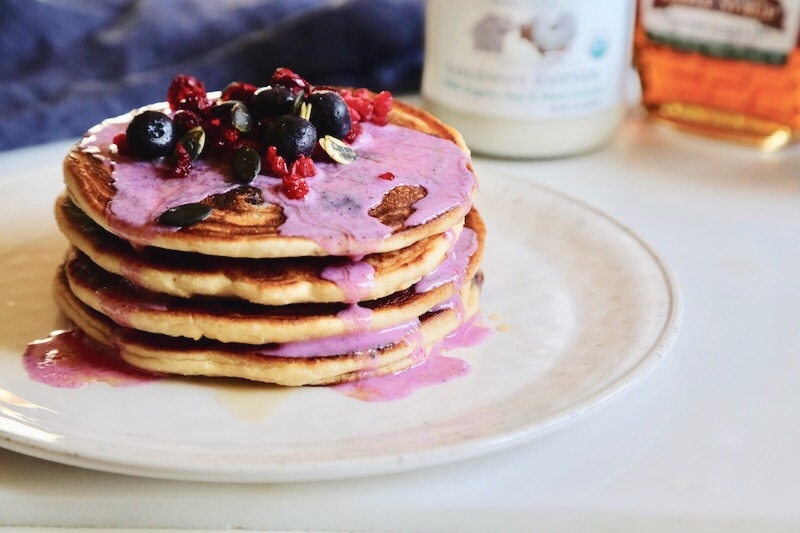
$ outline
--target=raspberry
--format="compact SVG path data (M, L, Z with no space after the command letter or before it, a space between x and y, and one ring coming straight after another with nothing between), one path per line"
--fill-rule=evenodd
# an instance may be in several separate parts
M258 88L257 86L240 82L232 82L223 89L221 96L221 101L236 100L241 101L248 105L251 101L254 94Z
M213 118L204 122L204 128L207 137L206 144L207 149L217 154L230 155L238 148L239 132L231 126L222 124L219 118Z
M202 119L197 113L187 110L179 110L173 117L173 121L180 136L181 135L202 124Z
M291 164L289 171L290 175L296 175L302 177L311 177L316 175L316 168L311 158L306 156L301 156Z
M192 166L191 156L183 145L179 143L176 145L175 152L175 166L173 170L173 176L179 178L186 177L191 170Z
M339 91L350 109L351 121L354 125L358 122L372 122L378 125L384 125L388 124L388 115L391 110L393 101L392 94L388 91L383 91L374 96L368 89L360 88L353 91L345 90Z
M289 172L288 167L285 159L283 156L277 155L271 162L270 166L272 171L278 176L286 176Z
M381 174L378 177L385 180L391 180L395 179L395 175L391 172L385 172Z
M282 187L282 191L288 198L297 200L303 198L308 194L309 190L308 184L304 178L289 174L283 178Z
M199 80L192 76L180 74L174 77L169 87L167 94L167 101L172 109L177 109L204 110L211 104L208 101L204 84Z
M373 100L374 112L374 116L372 120L375 123L382 126L388 124L388 115L392 108L393 99L392 94L388 91L383 91L378 93Z
M127 141L127 136L125 132L121 132L114 137L112 142L117 146L117 154L125 156L131 156Z
M281 178L283 183L286 184L292 183L301 180L305 181L305 178L303 176L296 174L288 173Z
M350 131L343 139L344 143L352 144L356 140L363 130L363 126L357 122L353 122Z
M368 121L372 119L374 111L374 106L370 101L364 98L356 97L354 92L354 95L349 97L345 97L345 100L351 110L355 110L360 117L360 121Z
M291 89L295 94L300 92L309 93L310 91L310 85L306 80L287 68L280 68L276 69L271 78L270 83L272 85L280 85Z
M237 148L238 133L235 129L229 128L224 128L217 130L211 140L211 150L224 155L228 155Z
M280 177L284 177L289 174L288 166L284 157L278 154L276 146L269 146L267 150L267 162L269 167L276 176Z
M373 100L373 103L376 115L386 115L391 111L393 100L392 94L388 91L382 91L377 94Z
M388 116L384 115L380 116L376 115L371 119L373 123L380 126L384 126L388 124L389 123Z
M224 150L235 150L240 135L239 131L233 128L226 128L222 130L221 138L217 141L222 144L221 148Z
M204 94L191 94L180 101L174 109L184 110L188 110L196 113L201 114L211 107L212 107L212 103L207 98Z

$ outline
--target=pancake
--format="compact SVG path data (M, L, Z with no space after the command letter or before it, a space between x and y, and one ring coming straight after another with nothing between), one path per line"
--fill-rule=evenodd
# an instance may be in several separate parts
M364 132L352 145L359 157L348 166L326 161L317 163L317 175L308 179L314 202L290 201L278 194L280 179L260 174L249 186L237 185L230 177L230 164L200 158L191 176L183 179L166 178L157 163L129 160L115 153L114 136L123 131L135 112L108 120L92 129L68 154L64 163L64 177L69 195L78 207L104 229L136 245L230 257L358 256L402 249L426 237L439 234L460 223L470 209L477 186L468 151L459 133L419 108L395 100L387 126L364 123ZM158 224L157 217L169 208L198 201L213 207L212 215L200 222L178 229ZM164 103L147 108L169 111ZM377 178L389 171L396 179Z
M236 298L265 305L281 305L312 302L343 302L378 299L411 286L441 263L461 229L462 223L444 233L427 237L402 249L381 254L369 254L356 264L347 258L329 256L319 257L256 259L200 255L151 247L137 251L129 243L103 230L73 204L66 196L62 195L56 203L56 220L61 231L73 245L104 270L126 278L136 285L148 290L183 297L202 295ZM347 268L372 269L371 282L366 287L334 281L337 276L348 276Z
M418 317L454 295L463 283L473 277L478 270L482 258L485 236L485 228L478 212L473 209L466 218L465 226L447 259L436 269L413 286L379 299L360 302L357 307L341 303L321 303L268 306L254 304L235 299L209 298L180 298L145 290L134 285L126 279L103 270L82 253L73 248L62 267L71 290L79 300L96 311L105 314L120 325L148 332L197 339L204 337L222 341L255 344L296 341L345 334L368 323L368 330L382 329Z
M400 371L423 362L441 340L466 330L477 313L486 230L473 202L478 186L467 147L458 132L422 110L391 98L390 93L313 87L287 69L277 69L271 87L233 86L232 92L206 94L199 80L179 75L167 91L170 102L149 105L95 125L67 154L63 168L66 189L54 206L58 227L72 244L56 275L53 291L55 301L78 329L138 369L171 375L230 377L292 386L339 383ZM262 90L267 101L288 92L294 105L290 117L261 98ZM328 120L339 130L327 136Z
M184 338L165 337L121 327L84 304L74 296L63 273L56 277L53 289L54 299L68 317L91 339L118 352L121 358L133 367L157 373L195 376L232 377L289 386L333 384L386 374L398 372L423 362L432 346L458 328L478 311L481 273L463 286L453 304L424 314L399 340L343 353L334 353L324 356L300 356L288 357L275 355L282 347L227 344L205 339L196 341Z

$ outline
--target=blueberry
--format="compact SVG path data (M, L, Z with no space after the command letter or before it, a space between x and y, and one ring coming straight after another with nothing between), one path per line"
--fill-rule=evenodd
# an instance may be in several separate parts
M311 156L317 141L317 130L311 122L297 115L284 115L271 121L268 126L266 136L267 145L275 146L279 155L291 162L301 155Z
M292 113L295 107L296 94L284 86L277 85L259 89L254 95L250 104L250 108L253 115L258 119L279 116Z
M343 98L337 93L333 91L320 91L311 94L306 100L311 106L311 111L310 120L317 130L319 137L330 135L339 139L343 138L350 132L351 126L351 121L349 109Z
M135 116L128 125L126 131L127 142L130 152L143 159L151 159L165 156L173 152L177 139L173 122L166 114L156 111L144 111Z

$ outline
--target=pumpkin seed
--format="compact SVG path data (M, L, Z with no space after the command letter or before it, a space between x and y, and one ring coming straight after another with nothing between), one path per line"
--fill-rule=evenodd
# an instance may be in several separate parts
M307 119L305 120L310 120L311 112L311 107L312 107L310 103L304 101L300 104L299 109L298 115L302 118Z
M261 158L256 150L248 146L242 146L234 153L232 164L232 171L234 180L241 183L250 183L259 173L261 169Z
M231 115L231 122L234 128L235 128L241 132L251 132L253 125L253 119L245 103L237 102L232 106Z
M336 162L343 164L348 164L353 162L358 157L355 151L342 141L330 135L326 135L318 141L323 150Z
M291 114L299 114L302 104L305 103L305 94L301 91L296 95L292 106L292 110Z
M212 206L200 203L190 203L174 207L167 210L158 217L158 222L164 225L178 227L182 227L192 225L205 219L210 215L213 210Z
M190 157L191 161L195 161L201 154L204 148L206 135L202 127L198 126L193 128L184 134L179 141L179 143L187 152Z
M228 119L233 127L237 130L244 133L252 131L254 121L247 106L243 102L236 100L229 100L218 103L211 112L216 116Z

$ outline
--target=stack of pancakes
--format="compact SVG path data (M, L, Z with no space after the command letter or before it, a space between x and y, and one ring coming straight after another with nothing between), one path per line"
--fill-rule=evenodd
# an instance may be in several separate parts
M431 192L405 183L393 188L370 209L370 215L391 230L386 237L343 254L308 238L281 233L287 218L283 205L263 198L265 189L252 184L234 186L201 199L214 210L206 220L165 232L151 220L138 226L118 221L110 207L119 192L114 180L119 158L110 137L130 120L131 115L109 120L90 131L68 154L64 167L66 191L56 202L56 220L72 246L56 277L53 295L66 316L91 339L111 348L132 367L164 374L234 377L285 385L331 384L400 371L423 362L436 343L460 330L477 311L485 230L479 214L470 204L478 183L465 193L468 199L422 222L407 224L417 202ZM447 140L464 154L468 153L459 134L418 108L396 101L389 123Z

